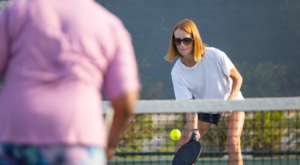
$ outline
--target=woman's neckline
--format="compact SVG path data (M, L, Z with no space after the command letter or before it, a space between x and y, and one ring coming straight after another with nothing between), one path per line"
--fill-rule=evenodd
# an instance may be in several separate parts
M201 60L196 62L195 65L194 65L190 67L185 65L181 60L182 57L179 58L179 60L182 66L184 66L184 68L191 69L195 68L205 57L205 55Z

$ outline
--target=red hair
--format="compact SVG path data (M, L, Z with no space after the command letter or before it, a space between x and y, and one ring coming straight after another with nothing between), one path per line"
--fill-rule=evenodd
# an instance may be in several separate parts
M204 43L203 43L198 30L194 22L190 20L186 19L177 23L174 28L172 34L167 55L164 57L167 61L172 62L173 62L175 57L182 57L182 55L178 52L177 47L173 44L172 40L174 37L174 32L178 29L182 30L186 32L192 36L194 40L193 45L193 55L194 59L196 62L201 60L204 56L207 45Z

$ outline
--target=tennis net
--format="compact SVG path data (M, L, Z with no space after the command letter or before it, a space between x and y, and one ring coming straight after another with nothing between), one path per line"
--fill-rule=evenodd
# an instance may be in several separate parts
M201 113L205 112L216 113L232 111L231 117L221 118L218 126L213 124L203 137L201 137L200 142L202 146L202 151L198 161L194 164L218 164L237 163L241 158L236 157L240 147L243 164L300 164L300 97L290 97L286 98L262 98L248 99L240 101L208 100L175 101L173 100L141 100L137 102L135 113L126 131L120 140L116 148L116 157L108 163L112 165L119 164L126 164L157 165L172 164L172 160L174 156L176 147L180 141L175 141L170 138L170 133L172 129L179 129L181 132L187 122L185 114L194 112ZM238 128L237 121L243 126L241 136L236 136ZM104 102L103 107L105 114L110 107L109 102ZM200 134L204 134L206 127L199 126ZM243 112L245 112L245 120L243 117ZM181 138L186 137L183 133Z

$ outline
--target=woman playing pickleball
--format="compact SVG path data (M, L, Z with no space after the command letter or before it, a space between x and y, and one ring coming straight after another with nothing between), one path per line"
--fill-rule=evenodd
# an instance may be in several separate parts
M205 99L217 99L240 100L244 99L240 91L242 83L242 77L226 54L217 48L209 47L204 43L202 41L198 29L193 21L186 19L177 23L174 28L172 34L168 52L165 58L168 62L173 62L175 57L179 57L175 63L171 73L176 100ZM176 152L181 146L189 141L190 131L198 128L199 132L195 131L197 139L198 140L206 134L212 124L218 125L219 121L223 117L226 125L227 137L228 164L232 165L234 164L239 165L243 165L240 144L240 137L242 132L245 116L245 112L229 112L215 113L210 112L192 113L186 113L186 120L187 122L182 132L182 137L178 142Z

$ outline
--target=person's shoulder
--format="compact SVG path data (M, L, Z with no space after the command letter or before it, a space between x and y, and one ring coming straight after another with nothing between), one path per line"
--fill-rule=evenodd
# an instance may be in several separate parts
M114 39L118 38L120 36L125 34L127 35L129 34L123 23L120 18L118 18L115 14L111 12L96 1L77 0L79 1L73 2L67 2L70 3L78 3L74 6L81 6L81 17L75 21L80 22L80 21L85 22L85 25L81 25L88 29L90 29L90 31L86 33L98 34L96 35L98 36L105 36L107 35ZM70 11L75 12L79 12L73 9Z
M105 24L108 26L109 26L115 30L124 30L125 28L121 19L111 12L107 10L107 9L96 2L93 1L93 3L96 3L95 7L97 11L97 16L102 25Z
M215 58L213 59L217 58L217 59L224 55L225 53L219 49L212 47L207 47L205 52L205 56L206 56L210 58Z
M217 55L225 53L224 52L217 48L213 47L207 47L205 52L210 55Z
M98 5L95 5L97 9L99 12L99 14L102 14L102 17L100 18L104 18L108 21L110 21L115 22L113 21L119 22L121 21L116 15L111 12L101 5L97 4ZM96 3L98 2L93 2Z

